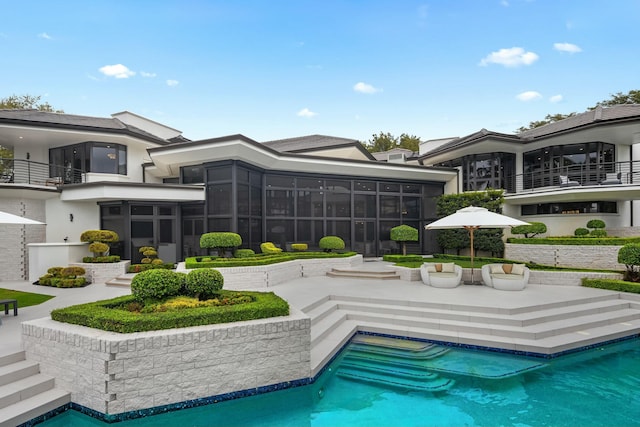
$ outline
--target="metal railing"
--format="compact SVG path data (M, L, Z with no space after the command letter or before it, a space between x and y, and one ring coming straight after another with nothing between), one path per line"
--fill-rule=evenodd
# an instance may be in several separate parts
M8 158L0 158L0 183L23 184L54 186L66 184L86 182L86 174L81 170L72 168L68 166L55 165L27 160Z
M581 186L593 186L617 184L626 185L640 183L640 161L625 161L605 163L595 165L587 164L541 169L526 173L513 175L505 178L505 192L513 194L531 192L542 189L555 187L559 188Z

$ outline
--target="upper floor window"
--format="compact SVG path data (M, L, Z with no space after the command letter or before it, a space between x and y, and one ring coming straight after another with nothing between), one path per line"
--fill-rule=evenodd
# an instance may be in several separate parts
M50 172L51 176L63 176L65 183L75 182L79 182L79 174L88 172L127 175L127 147L120 144L90 141L78 144L53 148L49 150L51 168Z

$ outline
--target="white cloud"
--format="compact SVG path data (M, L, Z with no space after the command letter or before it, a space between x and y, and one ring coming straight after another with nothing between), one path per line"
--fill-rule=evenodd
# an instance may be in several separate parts
M38 37L43 39L50 40L53 38L45 32L38 34Z
M479 65L486 66L492 63L499 64L508 67L517 67L523 65L530 65L536 61L539 57L538 55L533 52L526 52L522 47L514 47L510 48L505 48L491 53L481 60Z
M580 47L574 44L568 43L554 43L554 49L559 50L557 51L563 52L572 53L570 54L581 52L582 50Z
M298 112L297 115L297 116L307 118L311 118L317 115L317 113L313 112L307 108L304 108Z
M563 100L563 96L559 94L550 97L549 100L552 103L558 103L562 101Z
M156 73L151 73L143 71L141 71L140 74L143 77L148 78L152 78L156 77Z
M169 80L166 80L166 84L171 87L177 86L179 83L179 81L171 79L167 79Z
M366 94L372 94L383 91L381 90L383 89L376 88L373 86L369 84L362 82L357 82L353 87L354 91Z
M542 96L539 92L535 91L526 91L517 95L516 98L521 101L525 102L535 100L541 98Z
M116 64L114 65L107 65L100 68L99 71L105 75L109 77L114 77L118 79L133 77L136 73L130 70L125 66L121 64Z

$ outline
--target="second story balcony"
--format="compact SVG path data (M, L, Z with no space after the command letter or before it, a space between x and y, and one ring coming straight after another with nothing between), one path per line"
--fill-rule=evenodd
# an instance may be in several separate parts
M70 166L65 167L61 166L27 160L8 158L0 158L0 184L22 184L40 186L50 186L55 187L66 184L73 184L86 182L86 173L78 169L75 169Z

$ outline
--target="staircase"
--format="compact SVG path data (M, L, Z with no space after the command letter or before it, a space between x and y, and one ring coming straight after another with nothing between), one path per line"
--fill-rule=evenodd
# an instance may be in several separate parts
M24 351L0 357L0 427L14 427L66 404L70 403L70 393L55 388L54 378L40 373L38 363L26 361Z
M131 286L131 282L136 273L126 273L124 274L119 276L115 278L109 280L105 282L105 285L110 286L125 287L129 287Z
M344 269L340 269L332 268L332 271L327 272L327 276L332 277L360 278L383 280L393 280L400 279L400 277L395 270L382 270L378 271L366 270Z
M640 333L640 299L626 299L624 294L612 293L563 301L518 307L513 309L424 301L394 300L342 295L328 295L301 309L311 318L311 366L313 375L317 374L358 330L394 336L403 336L436 341L464 344L549 355Z
M382 337L370 337L358 335L353 339L342 360L337 371L338 376L352 380L384 385L417 391L427 391L431 392L447 390L454 384L453 380L441 377L437 374L426 369L423 363L426 360L440 356L449 350L446 348L432 344Z

